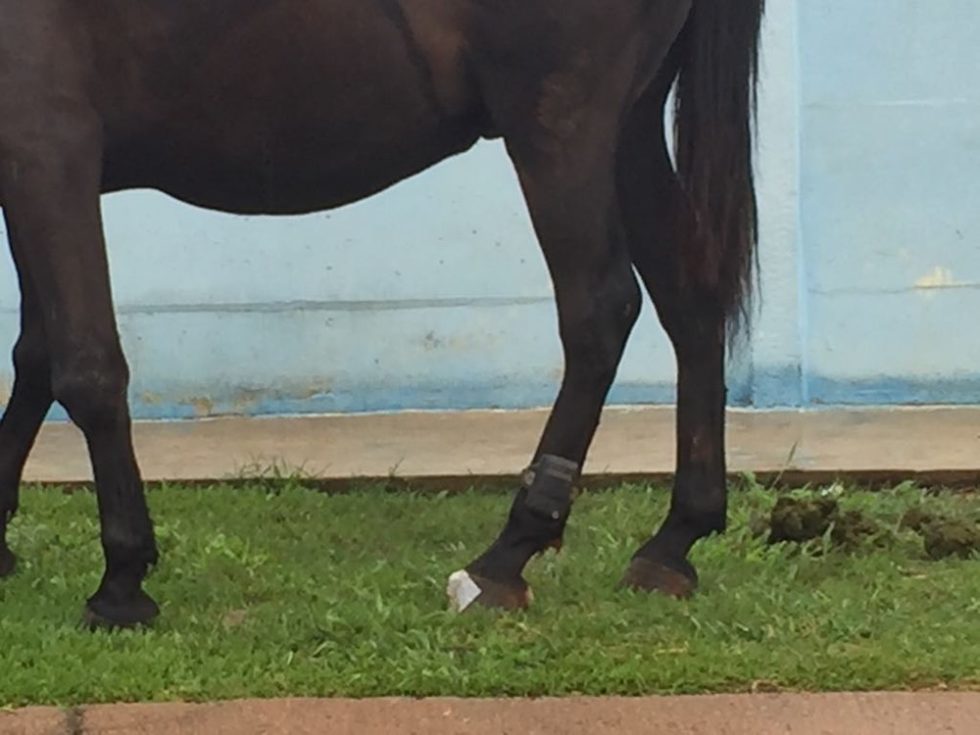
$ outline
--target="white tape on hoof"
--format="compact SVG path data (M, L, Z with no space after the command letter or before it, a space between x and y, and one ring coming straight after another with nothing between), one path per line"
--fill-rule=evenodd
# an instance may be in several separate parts
M457 613L461 613L471 606L483 592L464 569L450 575L447 586L447 594L450 600L450 609Z

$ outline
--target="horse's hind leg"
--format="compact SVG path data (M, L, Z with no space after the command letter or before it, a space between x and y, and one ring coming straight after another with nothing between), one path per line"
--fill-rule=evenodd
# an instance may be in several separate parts
M697 263L688 260L700 257L690 241L695 220L676 176L664 140L663 107L674 69L666 68L657 83L637 105L623 135L619 153L618 176L620 201L633 259L657 309L661 321L673 345L677 362L677 464L670 511L660 530L636 554L623 581L633 588L662 591L677 596L687 596L697 587L697 574L686 556L696 540L726 528L726 482L724 444L725 383L724 374L726 320L721 304L713 285L696 277Z
M18 507L19 486L25 462L52 402L49 361L40 308L32 285L23 275L23 270L19 268L21 296L21 332L13 353L15 375L14 386L0 425L0 578L14 571L15 558L7 545L6 534L7 526Z
M42 118L57 118L57 124L14 127L10 129L32 129L32 134L5 140L6 158L0 172L0 180L15 258L22 283L30 282L40 302L44 336L50 358L51 396L63 405L85 436L95 476L106 566L102 582L87 606L90 622L122 627L148 621L158 613L157 605L142 590L144 575L157 556L152 527L131 442L131 425L127 402L128 370L122 353L114 317L99 206L102 152L100 124L84 112L72 112ZM38 136L37 130L48 130L48 135Z
M601 410L619 364L625 344L642 303L616 210L613 162L609 142L614 133L598 130L583 138L543 152L508 144L554 284L565 363L563 383L531 465L513 504L506 525L492 546L467 568L451 577L449 591L452 605L459 610L476 601L483 605L513 609L527 606L531 593L521 574L530 557L560 543L571 508L572 491L600 418Z

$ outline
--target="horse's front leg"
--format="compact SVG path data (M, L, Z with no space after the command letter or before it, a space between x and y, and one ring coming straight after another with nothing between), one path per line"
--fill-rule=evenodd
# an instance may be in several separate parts
M25 106L18 114L37 118L11 121L0 178L12 247L22 283L30 282L37 297L50 367L51 397L60 402L85 435L96 483L106 567L100 586L88 602L87 613L90 623L121 627L147 622L159 612L156 604L142 589L143 579L158 555L131 439L131 422L127 402L128 373L114 317L99 203L102 153L101 126L82 104L56 113Z

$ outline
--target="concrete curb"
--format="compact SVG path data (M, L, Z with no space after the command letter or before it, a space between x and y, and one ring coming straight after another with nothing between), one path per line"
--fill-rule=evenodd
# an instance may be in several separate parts
M379 735L396 732L423 735L498 735L505 733L528 735L694 735L939 735L973 735L980 731L980 693L878 693L870 694L793 694L715 695L679 697L469 700L449 698L413 700L392 698L363 700L323 699L250 700L207 704L143 704L105 705L64 710L53 708L35 708L0 714L0 733L7 735L297 735L328 733L332 735Z
M518 473L527 465L548 413L541 411L479 411L448 413L413 413L253 419L231 418L178 422L145 422L134 426L134 441L146 481L208 482L268 476L270 467L286 475L296 472L329 489L341 489L358 482L383 481L393 486L450 489L482 484L512 487ZM731 411L728 418L728 468L733 474L752 472L769 480L781 477L792 482L825 482L841 477L879 484L914 479L926 484L980 485L980 408L919 408L781 412ZM607 409L585 469L587 485L598 486L629 480L665 480L674 472L674 412L670 408ZM83 483L91 480L91 471L81 434L68 424L46 424L24 473L26 482Z

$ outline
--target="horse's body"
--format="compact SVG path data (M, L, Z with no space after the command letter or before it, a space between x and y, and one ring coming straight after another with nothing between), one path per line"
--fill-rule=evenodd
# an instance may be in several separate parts
M671 515L660 533L637 554L626 580L636 587L686 594L697 579L685 556L694 540L724 527L723 374L725 323L741 306L755 235L748 120L762 0L186 0L0 0L0 191L22 294L22 332L14 352L16 381L0 430L0 576L14 569L5 538L24 462L51 402L60 401L87 437L97 483L106 573L88 608L92 619L119 626L149 620L157 609L140 585L157 552L131 443L126 391L128 376L113 316L99 209L100 193L140 187L156 188L192 204L230 212L284 214L323 210L367 197L475 144L482 137L502 137L517 170L555 286L567 365L562 390L506 527L490 550L454 579L454 594L508 607L527 604L527 588L520 574L529 558L561 537L570 508L570 494L641 301L632 268L639 270L677 350L679 369L678 475ZM663 133L663 100L680 71L678 173L668 159Z

